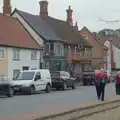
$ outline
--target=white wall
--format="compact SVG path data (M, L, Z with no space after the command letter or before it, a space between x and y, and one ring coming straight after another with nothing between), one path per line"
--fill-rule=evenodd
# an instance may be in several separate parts
M20 60L13 60L13 48L8 48L8 77L12 79L13 77L13 70L16 69L22 70L22 67L25 66L29 66L30 70L32 68L37 68L38 70L39 67L40 53L39 49L37 52L37 60L31 60L31 54L32 50L28 49L20 49Z
M113 45L114 56L114 60L116 64L116 68L120 68L120 50L114 46Z

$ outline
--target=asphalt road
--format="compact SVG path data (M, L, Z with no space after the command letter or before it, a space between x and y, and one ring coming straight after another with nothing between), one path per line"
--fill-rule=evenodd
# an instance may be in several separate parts
M29 95L21 95L15 96L12 98L8 98L0 97L0 117L9 116L19 114L24 114L26 112L30 112L36 110L51 109L56 106L63 106L67 104L74 104L86 101L92 100L96 100L96 92L94 86L89 86L85 87L77 87L77 89L76 90L58 91L52 91L52 92L48 94L46 93L36 94L31 96ZM114 83L113 83L106 86L106 96L110 96L115 95L115 92Z

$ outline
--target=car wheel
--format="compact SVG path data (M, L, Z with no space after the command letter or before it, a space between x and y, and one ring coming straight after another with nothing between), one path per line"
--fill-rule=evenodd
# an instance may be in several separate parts
M63 86L62 90L63 88L64 92L67 88L67 85L64 81Z
M6 95L9 97L13 97L14 96L14 92L13 88L10 88L9 91L10 92Z
M74 82L72 86L72 89L76 89L76 83Z
M31 95L35 93L35 89L32 85L30 88L30 90L29 94Z
M51 88L50 84L47 84L46 89L46 93L50 93L51 89Z

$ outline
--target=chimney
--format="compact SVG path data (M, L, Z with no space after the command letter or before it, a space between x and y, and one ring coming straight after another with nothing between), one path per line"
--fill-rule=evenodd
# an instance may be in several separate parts
M47 0L44 0L39 2L40 6L40 16L43 18L47 16L48 16L48 4Z
M78 27L77 22L76 22L74 27L76 31L78 31Z
M71 25L73 25L72 12L74 11L70 8L72 7L70 5L66 11L67 13L67 22Z
M11 13L11 0L3 0L3 14L8 15L8 17Z

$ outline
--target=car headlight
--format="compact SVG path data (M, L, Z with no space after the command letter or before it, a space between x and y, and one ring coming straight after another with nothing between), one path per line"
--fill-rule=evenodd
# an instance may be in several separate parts
M28 87L30 85L28 84L23 84L22 87Z

